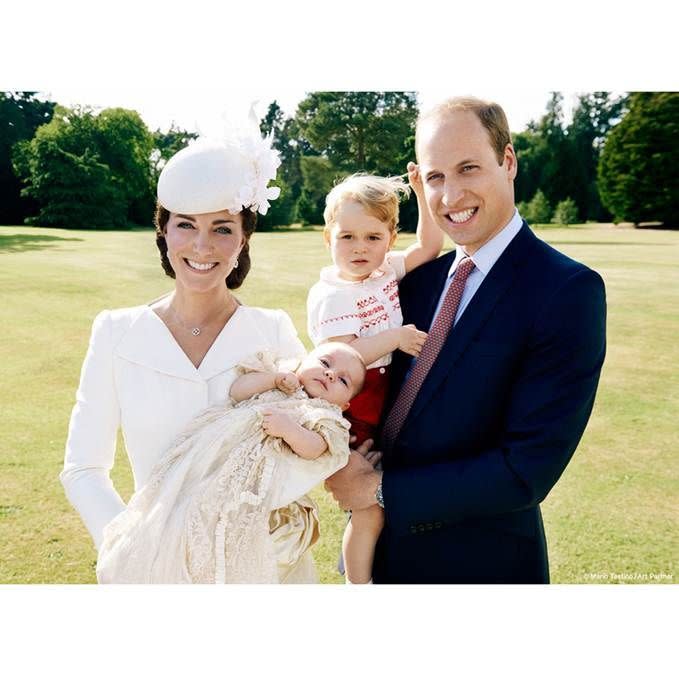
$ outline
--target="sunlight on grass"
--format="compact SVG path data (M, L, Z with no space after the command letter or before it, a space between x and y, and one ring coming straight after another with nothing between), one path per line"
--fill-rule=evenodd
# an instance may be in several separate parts
M592 225L574 227L537 229L538 236L600 272L606 281L608 301L608 351L595 408L584 438L566 472L543 504L553 582L633 582L633 574L664 575L658 582L676 582L678 494L676 414L679 410L679 232L623 229ZM0 403L5 421L0 446L0 583L94 583L95 552L80 519L66 500L58 480L69 417L93 318L102 309L143 304L170 290L173 282L161 273L152 231L96 232L0 226L0 320L4 332L0 350ZM252 243L253 270L237 295L244 303L288 310L307 348L305 294L329 259L318 230L301 230L256 234ZM335 568L345 517L320 487L313 494L321 509L322 537L314 552L322 582L342 582ZM131 476L121 438L112 479L125 499L133 492ZM401 235L399 248L412 241L412 235Z

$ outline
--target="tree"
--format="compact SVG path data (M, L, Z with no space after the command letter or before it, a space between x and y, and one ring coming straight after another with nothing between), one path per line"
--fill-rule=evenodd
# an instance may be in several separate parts
M152 133L153 143L153 149L151 155L153 180L155 184L160 173L165 164L173 155L187 146L191 140L196 139L198 135L179 128L173 121L168 131L162 132L159 128Z
M552 214L550 205L544 193L539 188L529 203L520 203L518 207L520 213L528 223L535 224L545 224L550 222Z
M679 92L643 92L630 95L628 112L619 124L612 129L606 140L598 166L598 181L602 204L613 213L615 221L630 221L636 224L645 221L660 221L668 225L677 225L679 212L679 174L676 169L676 162L679 152Z
M306 138L317 152L327 157L336 168L348 173L363 171L386 175L404 173L406 162L414 157L412 137L418 110L415 92L374 92L312 92L299 104L295 117L301 135Z
M297 206L297 218L304 224L323 224L323 212L325 204L325 197L338 177L338 172L327 158L322 156L306 156L301 158L301 169L303 177L302 191Z
M32 140L21 142L15 146L14 159L15 172L26 181L22 193L35 199L39 209L30 222L40 225L70 228L117 228L126 226L131 222L149 222L153 206L150 166L150 155L153 145L151 136L137 112L120 109L106 109L98 115L86 108L68 109L57 105L51 122L38 128Z
M281 165L278 170L276 184L281 187L281 196L272 204L272 208L278 204L271 216L267 215L258 222L261 226L289 223L295 219L295 207L300 197L302 191L303 179L301 168L301 156L306 155L318 155L307 141L301 136L296 121L291 118L285 118L283 111L275 100L270 104L265 116L260 123L260 128L263 134L273 133L273 147L280 153ZM287 214L287 222L281 220L285 220Z
M418 110L415 94L408 92L315 92L310 94L299 104L289 132L294 134L300 149L300 170L302 177L302 188L298 202L298 217L306 223L320 223L325 196L318 193L318 184L327 184L328 176L338 177L361 171L384 175L404 174L408 160L414 159L414 128ZM413 197L410 203L404 204L401 214L401 227L414 228L417 219ZM304 159L311 156L321 156L329 162L312 161L304 166Z
M31 139L39 126L48 122L51 119L56 103L38 99L38 92L0 92L0 194L3 198L0 202L0 223L22 223L27 215L37 208L27 198L21 198L21 182L13 171L12 160L13 148L17 142Z
M577 104L573 113L573 119L567 130L569 149L569 172L575 179L570 188L572 196L580 213L584 218L592 220L609 220L610 216L601 204L597 184L597 167L602 146L608 133L620 119L626 104L627 96L613 97L609 92L594 92L579 95Z
M259 215L257 221L257 231L269 231L276 226L285 226L293 222L296 216L296 202L291 188L282 177L278 177L268 185L273 186L278 186L281 190L279 197L271 202L266 215Z
M578 214L577 207L574 200L568 198L559 202L556 207L551 221L556 224L560 224L565 226L576 223L578 220Z

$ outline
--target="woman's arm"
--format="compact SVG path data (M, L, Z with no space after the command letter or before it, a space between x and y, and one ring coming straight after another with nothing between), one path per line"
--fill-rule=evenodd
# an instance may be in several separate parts
M120 512L124 510L125 505L113 486L110 477L110 471L114 462L117 432L120 420L118 398L113 378L112 330L109 312L99 313L93 324L89 347L83 365L75 405L72 412L66 446L64 467L60 477L68 499L79 513L98 548L101 542L104 527Z
M416 195L418 209L417 242L410 246L404 251L405 257L405 268L407 273L425 262L435 259L439 254L443 246L444 236L442 230L438 227L431 214L425 199L423 185L418 166L411 162L408 165L408 172L409 182Z

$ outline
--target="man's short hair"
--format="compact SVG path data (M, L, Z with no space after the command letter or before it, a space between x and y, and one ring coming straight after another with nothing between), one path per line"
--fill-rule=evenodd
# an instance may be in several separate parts
M508 122L504 111L499 104L472 97L453 97L435 105L435 106L421 114L418 118L416 128L416 149L418 133L421 123L428 119L459 111L474 113L488 133L490 142L500 165L504 162L504 154L506 145L512 143Z

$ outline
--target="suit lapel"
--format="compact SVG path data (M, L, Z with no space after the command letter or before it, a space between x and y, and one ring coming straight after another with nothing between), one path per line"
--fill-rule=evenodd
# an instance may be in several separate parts
M436 360L422 385L405 423L418 416L437 390L441 383L454 367L472 340L478 336L497 304L514 284L518 268L518 261L520 254L525 247L527 237L535 238L525 223L521 230L498 259L482 283L457 323L449 334Z
M425 282L419 286L417 290L411 292L407 299L402 299L404 318L404 324L414 324L419 330L428 330L431 324L434 313L450 268L455 258L455 250L436 259L435 264L430 274ZM402 352L395 352L393 360L390 382L389 397L386 404L389 409L402 385L404 376L411 364L412 357Z

